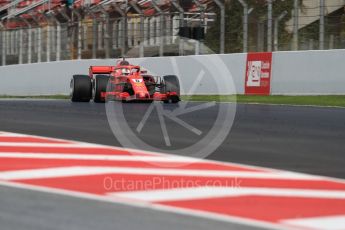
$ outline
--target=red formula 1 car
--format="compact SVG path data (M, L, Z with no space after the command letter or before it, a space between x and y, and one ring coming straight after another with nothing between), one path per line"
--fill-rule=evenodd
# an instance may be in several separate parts
M71 100L74 102L89 102L92 98L95 103L101 103L108 100L133 101L144 101L151 102L155 100L167 103L178 103L180 100L180 87L178 78L174 75L168 75L161 77L155 77L149 74L138 66L129 64L124 58L123 60L118 62L116 66L91 66L89 70L89 75L74 75L70 82L71 92Z

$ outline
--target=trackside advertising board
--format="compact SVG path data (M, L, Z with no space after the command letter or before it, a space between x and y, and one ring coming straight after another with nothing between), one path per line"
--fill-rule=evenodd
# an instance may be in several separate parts
M245 85L245 95L270 95L271 70L272 62L272 55L271 51L266 53L248 53L247 56L246 68Z

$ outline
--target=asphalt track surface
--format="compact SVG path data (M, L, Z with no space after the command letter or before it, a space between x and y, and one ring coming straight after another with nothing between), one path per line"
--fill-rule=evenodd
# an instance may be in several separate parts
M345 145L345 109L337 108L328 108L258 105L245 105L239 104L237 108L235 120L230 133L224 142L209 158L218 160L248 164L341 178L345 178L345 159L344 155ZM6 187L0 187L0 222L4 229L249 229L249 227L192 217L188 217L174 214L95 201L91 201ZM118 146L119 144L109 127L104 104L85 103L75 104L65 100L0 100L0 126L2 131L16 132ZM146 125L152 128L145 131L144 135L148 142L163 147L161 142L156 119L150 119ZM199 129L208 129L208 124L212 122L214 110L218 107L211 107L198 116L198 125L206 124ZM132 104L126 104L126 114L135 121L140 114L138 110L146 107L150 104L137 105ZM182 146L193 140L181 132L174 142L176 146Z
M189 230L208 230L212 229L223 230L235 229L242 230L262 229L253 227L236 224L221 222L213 220L187 216L180 214L162 212L144 208L133 207L125 205L75 198L64 196L6 187L0 187L0 217L1 229L8 230L93 230L176 230L182 229Z

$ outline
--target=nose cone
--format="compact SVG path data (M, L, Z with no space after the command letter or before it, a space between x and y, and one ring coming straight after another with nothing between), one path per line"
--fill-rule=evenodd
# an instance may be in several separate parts
M146 93L144 92L140 92L139 94L138 92L138 97L141 98L146 98Z

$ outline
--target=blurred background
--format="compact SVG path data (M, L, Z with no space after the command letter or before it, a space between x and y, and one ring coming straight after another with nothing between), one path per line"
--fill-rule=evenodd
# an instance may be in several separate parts
M345 0L162 0L12 0L0 0L0 65L6 65L57 61L62 60L100 58L117 58L123 56L134 57L157 56L169 56L217 53L266 52L275 51L306 50L341 49L345 47Z

